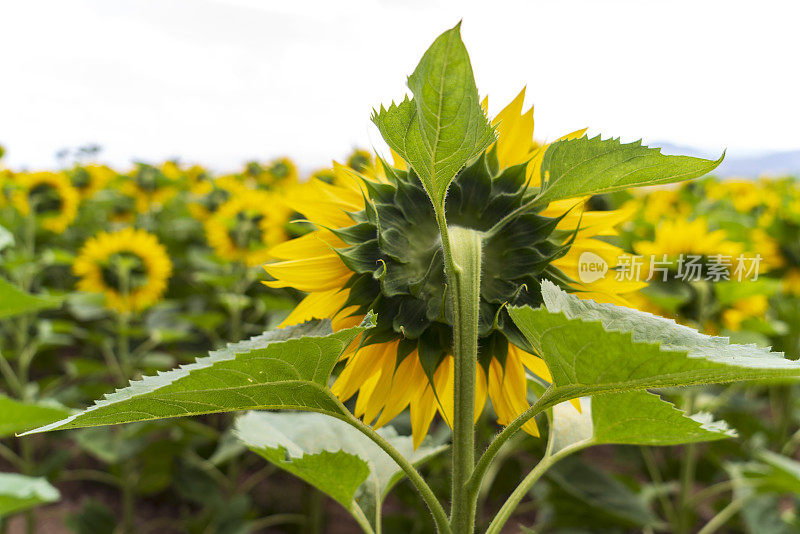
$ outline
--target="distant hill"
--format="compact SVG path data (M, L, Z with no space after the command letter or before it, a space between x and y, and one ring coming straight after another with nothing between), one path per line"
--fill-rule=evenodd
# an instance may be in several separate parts
M728 150L725 160L712 174L723 177L748 177L755 178L763 175L776 176L782 176L789 175L800 176L800 150L744 154L738 154L733 150ZM720 154L715 154L694 148L666 143L652 142L649 146L660 146L664 154L678 154L709 158L717 158Z

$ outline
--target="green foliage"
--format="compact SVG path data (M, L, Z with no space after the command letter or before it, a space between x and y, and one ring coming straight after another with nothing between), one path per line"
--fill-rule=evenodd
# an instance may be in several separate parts
M576 527L610 530L614 527L640 528L661 526L658 518L648 506L643 496L610 475L584 460L576 457L570 457L563 460L549 470L547 477L552 483L545 500L549 506L547 526L549 529Z
M60 300L54 298L34 296L24 292L4 279L0 277L0 319L22 314L56 308L60 307Z
M12 399L0 394L0 413L2 417L0 421L0 438L9 436L59 420L69 415L71 411L55 404L42 402L22 402Z
M509 313L521 331L547 362L553 376L554 398L561 399L605 393L641 390L650 388L694 385L800 376L800 363L785 359L783 355L750 345L733 345L725 338L707 336L687 327L677 325L674 321L628 308L582 300L563 291L549 281L543 281L542 291L546 306L538 309L523 307L510 309Z
M15 240L13 234L9 230L2 226L0 226L0 251L9 246L13 246Z
M42 478L30 477L13 473L0 473L0 518L8 516L43 504L57 501L61 498L58 490Z
M570 403L563 403L553 407L552 436L554 453L567 447L585 447L604 444L618 444L660 446L723 439L737 435L723 422L713 421L708 413L688 416L657 395L644 391L617 392L581 399L582 409L580 413Z
M147 377L113 393L80 413L33 431L40 432L61 429L87 427L220 412L255 409L294 409L324 412L342 416L348 413L327 387L331 371L343 352L358 335L373 324L374 318L369 315L361 326L332 333L329 320L311 322L270 332L210 353L208 357L159 375Z
M450 181L467 162L480 154L494 142L495 134L481 106L468 53L460 38L460 23L438 37L425 53L417 67L408 79L408 85L413 94L413 99L406 98L399 104L393 104L387 109L382 106L372 117L387 144L407 162L419 176L428 194L437 208L442 208Z
M533 202L538 205L546 205L555 200L618 191L626 188L669 183L693 179L708 173L721 164L724 154L717 161L685 156L674 156L661 154L660 149L643 146L640 141L625 144L616 139L603 139L599 136L592 138L585 137L558 141L547 147L541 167L541 191Z
M364 516L374 528L380 523L381 505L391 488L403 477L403 473L394 460L375 443L345 422L321 414L311 413L285 413L251 412L237 419L236 435L252 450L270 462L301 478L335 499L359 520ZM377 431L381 436L399 451L413 464L421 464L447 448L443 446L424 445L414 451L411 436L400 436L391 426Z

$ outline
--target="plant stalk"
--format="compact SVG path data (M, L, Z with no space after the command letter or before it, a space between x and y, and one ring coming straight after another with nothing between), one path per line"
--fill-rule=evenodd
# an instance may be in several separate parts
M476 502L469 489L468 484L475 466L475 430L474 426L476 369L478 352L478 335L481 267L482 261L482 234L477 231L460 227L452 227L452 234L448 229L443 210L437 210L437 221L439 225L445 262L445 269L449 286L448 295L453 309L454 339L453 343L454 369L454 412L453 417L452 480L450 524L452 531L465 534L475 532Z

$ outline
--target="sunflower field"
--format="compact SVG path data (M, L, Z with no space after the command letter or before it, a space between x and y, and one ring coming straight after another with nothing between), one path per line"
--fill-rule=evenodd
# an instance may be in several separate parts
M253 161L226 175L179 161L139 163L128 169L105 166L91 149L59 169L31 171L0 166L0 533L434 533L800 533L800 182L797 177L715 178L716 160L662 154L657 148L574 131L548 143L536 135L523 90L494 117L487 116L488 99L479 96L458 26L437 37L407 81L412 97L376 108L372 119L389 148L383 155L359 148L314 173L287 157Z

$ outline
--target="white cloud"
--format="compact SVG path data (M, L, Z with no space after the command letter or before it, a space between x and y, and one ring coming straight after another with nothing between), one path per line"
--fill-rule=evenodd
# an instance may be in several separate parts
M173 156L229 169L248 159L290 154L305 167L322 165L355 147L380 143L368 120L372 106L403 96L405 79L436 34L463 18L463 35L472 56L480 91L490 95L492 112L528 85L528 102L536 104L536 130L547 139L581 127L627 139L665 140L717 150L722 148L759 150L800 148L794 125L800 122L794 26L800 11L792 2L522 2L357 2L233 0L94 1L28 0L3 6L0 48L5 51L0 74L0 142L7 147L9 166L52 166L55 150L95 141L104 146L104 158L119 165L134 159L155 160Z

